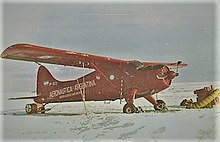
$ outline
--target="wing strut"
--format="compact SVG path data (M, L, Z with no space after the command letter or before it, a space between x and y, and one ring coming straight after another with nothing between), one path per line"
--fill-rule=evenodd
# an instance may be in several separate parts
M112 83L100 69L93 63L92 64L96 71L98 71L107 81L108 82L112 85L112 87L118 91L117 87Z
M36 61L34 62L40 66L43 65L41 64L40 63Z
M86 117L88 114L88 113L85 101L86 101L85 96L86 94L85 89L87 88L83 87L85 88L80 89L80 91L84 105L85 113ZM83 85L85 83L85 79L83 75ZM77 80L78 86L80 84L78 78ZM82 64L84 69L84 62Z
M119 98L120 100L120 104L121 104L123 96L123 87L124 81L125 80L121 79L120 90Z

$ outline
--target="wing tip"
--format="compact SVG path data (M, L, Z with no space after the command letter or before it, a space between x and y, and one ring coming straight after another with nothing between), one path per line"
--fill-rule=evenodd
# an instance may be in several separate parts
M185 67L189 65L186 63L181 63L180 65L181 67Z
M12 55L20 51L19 50L20 48L18 47L29 47L33 46L31 44L23 43L16 43L18 44L14 44L8 47L4 50L3 51L0 56L2 58L10 58L10 55Z
M8 48L6 49L1 53L0 57L3 58L7 58L8 54L7 51L8 53Z

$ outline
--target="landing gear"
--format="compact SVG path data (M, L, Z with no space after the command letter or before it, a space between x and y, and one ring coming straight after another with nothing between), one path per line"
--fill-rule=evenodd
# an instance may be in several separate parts
M137 113L144 112L142 108L140 107L135 107L133 103L134 103L135 96L137 93L137 89L133 88L129 90L127 94L124 98L125 98L126 103L123 108L123 113L129 113L127 114L133 113ZM157 111L165 112L168 111L168 107L167 109L166 104L163 100L155 100L155 98L151 95L146 95L148 96L143 97L147 100L152 104L154 105L154 109Z
M154 109L158 111L168 111L168 107L167 109L166 104L163 100L159 100L155 101L158 103L155 105L154 104Z
M136 112L136 106L135 108L134 104L128 104L128 103L124 105L123 109L123 113L127 113L128 114Z
M25 110L27 114L32 114L37 112L37 105L35 104L28 104L25 106Z
M140 107L135 107L134 104L130 104L128 103L124 105L123 109L123 113L131 114L132 113L140 113L145 111L139 106ZM167 106L166 108L166 103L162 100L156 100L157 104L155 106L154 104L154 109L158 112L167 112L168 110Z
M124 105L123 109L123 113L127 113L128 114L133 113L137 113L144 112L142 108L139 106L140 107L135 107L134 104L128 104L128 103Z
M32 114L41 113L45 113L45 108L43 104L35 103L31 103L33 104L28 104L25 106L25 110L27 114Z
M132 113L137 112L137 108L135 107L133 103L135 98L136 92L137 94L137 89L133 88L131 88L128 92L126 96L125 94L125 99L126 103L123 108L123 113L127 113L128 114Z

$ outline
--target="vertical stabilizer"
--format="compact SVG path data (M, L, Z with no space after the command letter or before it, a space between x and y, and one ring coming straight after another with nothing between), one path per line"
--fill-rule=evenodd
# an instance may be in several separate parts
M48 70L47 68L41 65L38 70L37 77L37 92L38 96L45 95L50 95L48 94L50 90L54 88L57 84L58 82L52 75Z

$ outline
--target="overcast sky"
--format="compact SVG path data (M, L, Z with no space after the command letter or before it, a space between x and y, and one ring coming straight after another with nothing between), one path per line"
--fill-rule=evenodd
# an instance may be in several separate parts
M166 4L160 3L153 4L147 3L124 3L126 4L95 3L91 4L87 3L82 4L66 3L48 4L18 3L4 3L3 8L3 18L4 32L3 37L4 47L0 50L2 51L9 46L16 43L28 43L76 51L122 59L146 61L169 62L173 62L180 60L185 62L190 66L180 70L180 75L174 82L203 82L216 80L215 75L215 30L216 26L215 17L215 3L170 3ZM11 60L3 60L3 89L6 91L31 91L35 90L36 80L36 72L38 68L38 64ZM57 78L61 80L75 78L80 74L88 72L78 69L72 68L65 68L61 66L52 66L45 64Z

